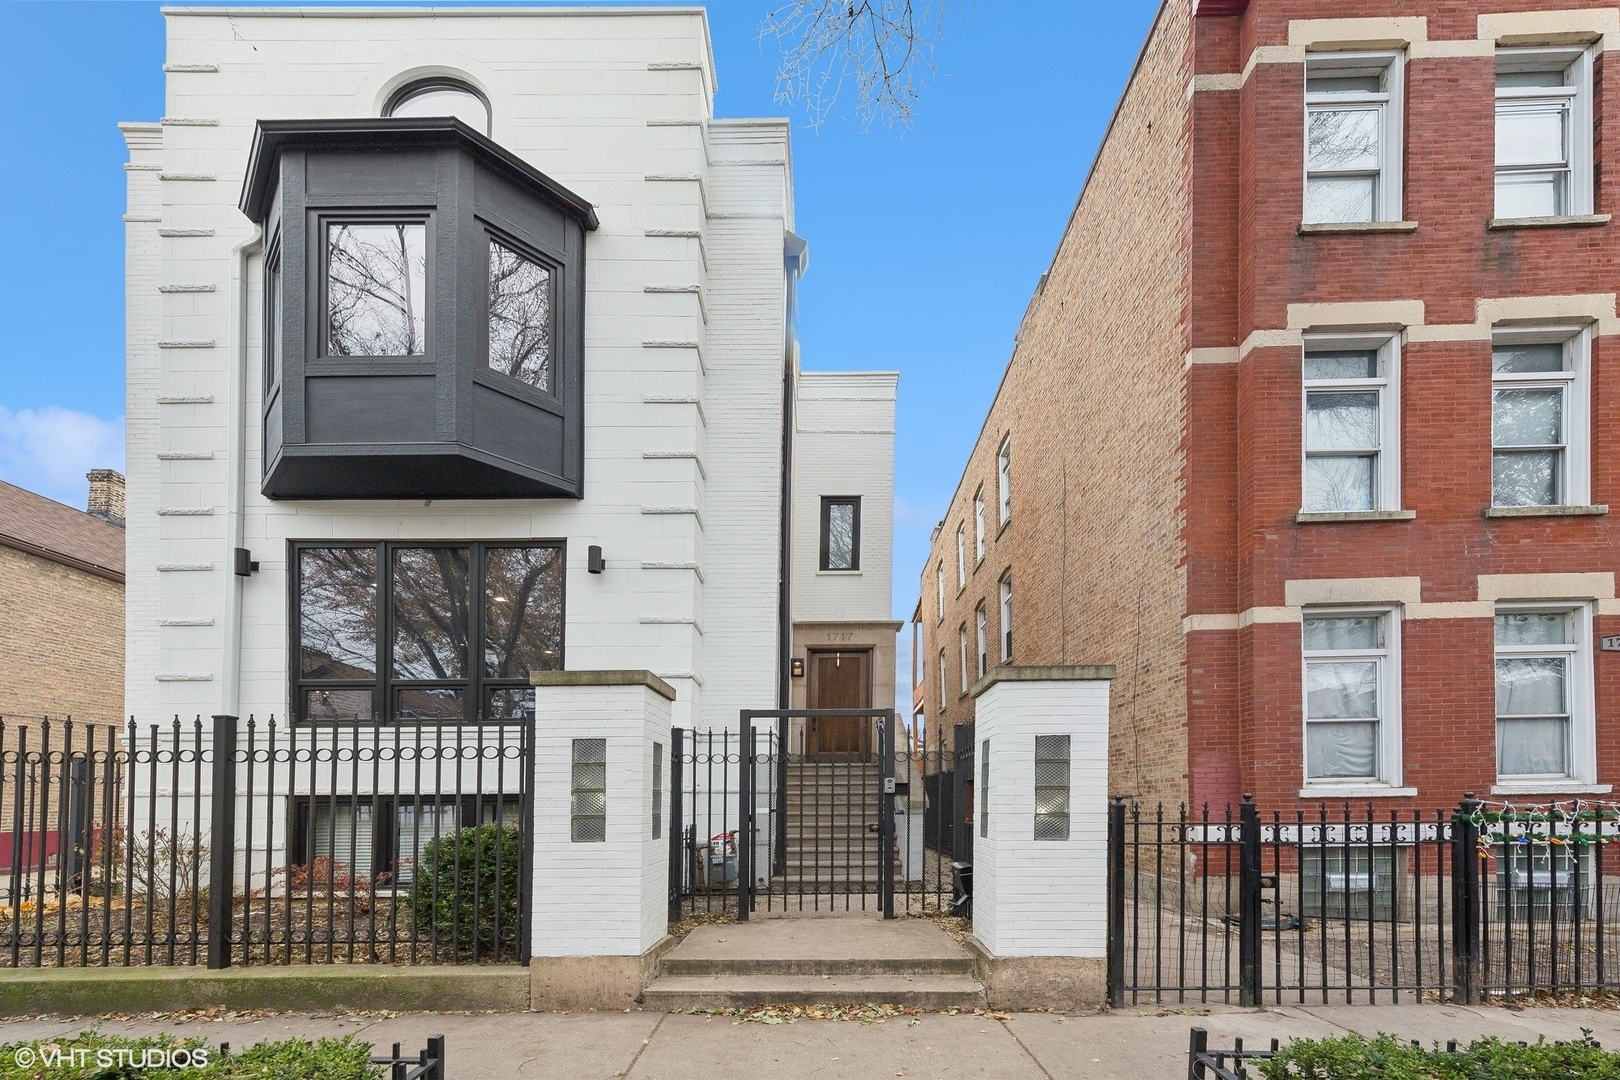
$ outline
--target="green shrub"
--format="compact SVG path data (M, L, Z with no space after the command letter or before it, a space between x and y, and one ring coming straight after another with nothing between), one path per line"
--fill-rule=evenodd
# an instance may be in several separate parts
M429 843L416 863L411 903L414 926L419 939L433 935L439 943L463 955L492 960L514 957L519 925L519 883L523 838L519 827L488 823L461 829Z
M72 1037L0 1044L0 1080L194 1080L283 1080L295 1077L305 1080L381 1080L385 1067L368 1063L372 1048L352 1035L311 1042L302 1038L260 1043L240 1051L225 1053L201 1038L180 1039L170 1034L136 1038L102 1033L92 1028ZM143 1067L138 1063L160 1060L147 1055L154 1051L172 1052L178 1050L208 1054L205 1067L179 1059L180 1068ZM108 1064L104 1065L100 1053L106 1051ZM121 1060L117 1052L127 1052Z
M1253 1063L1251 1069L1265 1080L1527 1080L1620 1080L1620 1054L1604 1051L1583 1031L1583 1040L1567 1043L1551 1043L1542 1038L1527 1046L1490 1037L1476 1040L1465 1049L1452 1054L1439 1047L1417 1047L1383 1033L1373 1040L1354 1033L1342 1037L1292 1040L1273 1059Z

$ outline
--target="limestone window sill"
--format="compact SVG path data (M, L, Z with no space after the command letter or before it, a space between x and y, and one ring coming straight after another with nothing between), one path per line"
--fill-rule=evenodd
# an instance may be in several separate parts
M1521 218L1493 218L1488 221L1487 228L1491 230L1503 230L1529 228L1583 227L1591 227L1605 225L1611 221L1611 214L1590 214Z
M817 576L842 577L857 577L862 576L863 571L859 570L819 570L815 572Z
M1341 512L1301 512L1296 514L1293 520L1297 524L1316 524L1381 521L1407 521L1414 520L1416 516L1415 510L1396 510L1351 511Z
M1494 506L1485 508L1482 513L1485 518L1560 517L1565 516L1602 516L1608 514L1608 506L1604 504L1591 505L1521 506L1498 507Z
M1416 231L1418 227L1417 221L1398 221L1302 223L1297 230L1299 235L1393 233L1410 233Z
M1331 785L1309 786L1299 789L1298 797L1304 799L1353 799L1391 797L1414 797L1419 793L1416 787L1394 787L1382 784L1365 784L1363 785Z
M1494 795L1527 795L1556 794L1560 795L1583 794L1610 794L1613 790L1613 784L1590 784L1578 781L1550 781L1541 783L1505 783L1493 785L1490 793Z

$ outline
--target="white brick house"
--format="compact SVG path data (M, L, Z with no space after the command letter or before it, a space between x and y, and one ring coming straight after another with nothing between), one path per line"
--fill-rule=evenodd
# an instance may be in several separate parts
M702 9L168 9L167 97L161 122L127 124L128 713L141 721L215 713L293 718L485 715L518 707L529 668L648 669L676 688L676 726L733 726L739 708L777 706L794 647L781 577L809 574L807 621L887 623L889 602L894 377L851 376L870 419L860 453L876 463L839 485L815 454L835 452L840 439L801 438L785 414L803 387L837 386L836 376L799 377L791 314L806 247L795 235L787 121L715 119L713 62ZM823 525L812 502L823 495L862 497L861 595L843 608L811 558ZM494 277L501 257L537 290L518 335L539 333L541 368L499 367ZM367 229L386 229L398 247L401 290L393 308L341 276ZM503 184L580 234L584 248L550 242L476 201ZM530 440L541 469L472 447L470 432ZM541 599L514 616L501 587L526 567ZM418 633L401 611L431 610L438 595L456 628ZM875 663L879 707L892 705L892 633ZM786 539L784 450L805 484ZM510 419L524 409L562 425L555 446ZM445 461L481 476L475 500L435 470ZM398 193L431 180L435 161L440 186L419 205ZM331 185L350 185L351 202L335 209ZM281 300L297 267L307 291ZM490 244L466 239L471 224L490 227ZM431 120L442 106L470 127ZM367 588L387 599L354 607Z

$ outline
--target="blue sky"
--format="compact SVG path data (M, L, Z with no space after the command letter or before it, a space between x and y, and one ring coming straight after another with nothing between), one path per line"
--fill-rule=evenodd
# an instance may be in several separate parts
M802 286L800 331L806 368L896 369L901 373L896 453L895 616L909 619L931 527L944 510L1010 354L1013 336L1039 275L1046 269L1117 98L1154 16L1154 0L989 0L954 7L937 54L938 69L909 130L867 129L836 117L812 131L804 113L773 101L776 45L757 36L773 0L722 0L709 6L720 88L715 110L722 116L790 115L795 119L794 152L798 231L811 243L811 269ZM123 365L122 222L125 153L116 122L155 119L162 113L163 27L157 4L0 2L0 70L5 70L13 104L0 115L0 317L0 477L82 507L87 468L122 465Z

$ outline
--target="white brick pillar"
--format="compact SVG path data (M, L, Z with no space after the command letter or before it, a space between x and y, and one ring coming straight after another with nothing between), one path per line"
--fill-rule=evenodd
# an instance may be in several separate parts
M1106 998L1106 882L1109 698L1112 665L1052 667L997 667L973 689L976 701L974 737L973 938L992 1006L1016 1008L1071 1008L1103 1004ZM1048 812L1061 804L1062 781L1067 780L1067 816L1037 813L1037 756L1043 758L1042 781Z
M535 672L534 823L534 879L532 892L531 1007L535 1009L627 1008L636 1001L667 941L668 801L671 707L677 693L668 684L645 670ZM605 821L598 841L594 823L574 819L576 740L601 740L605 751ZM654 832L655 757L662 780L657 836Z

